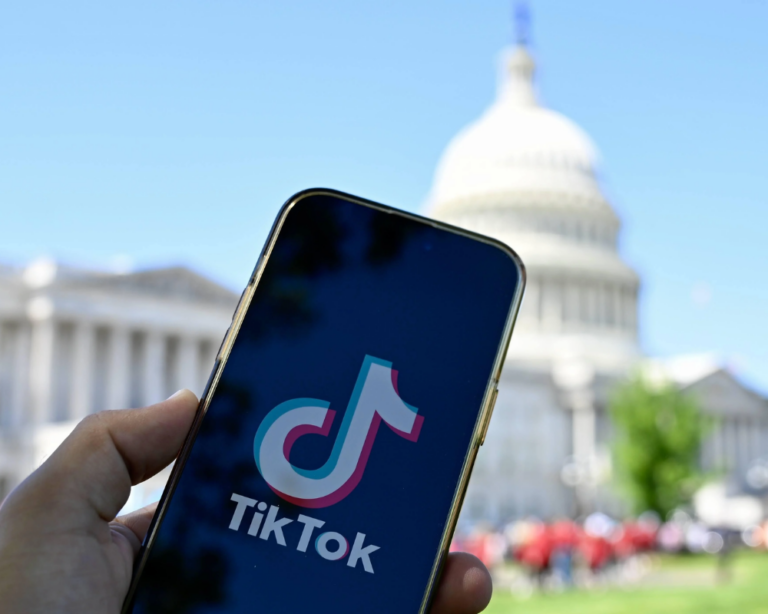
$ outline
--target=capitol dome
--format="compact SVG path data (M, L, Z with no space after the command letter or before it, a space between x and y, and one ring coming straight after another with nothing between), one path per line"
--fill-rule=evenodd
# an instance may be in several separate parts
M521 255L529 274L528 287L508 358L510 363L550 366L577 356L602 371L623 371L638 358L636 317L638 277L620 258L616 245L620 222L604 194L598 178L599 155L589 136L571 120L539 103L534 84L535 62L526 46L520 44L504 55L502 77L497 98L479 119L469 125L450 142L438 166L428 205L430 216L494 237L509 245Z
M443 209L459 208L468 199L477 204L478 197L491 204L499 202L498 196L525 198L530 195L591 201L597 207L603 202L595 179L596 151L588 136L569 119L538 104L533 86L534 63L526 48L519 47L506 58L506 78L502 83L498 99L480 118L458 134L449 145L439 166L432 196Z

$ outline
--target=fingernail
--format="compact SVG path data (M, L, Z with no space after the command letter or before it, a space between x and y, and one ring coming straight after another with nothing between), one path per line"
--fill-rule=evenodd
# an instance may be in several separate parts
M170 400L179 396L185 392L185 389L180 389L170 396L167 400Z

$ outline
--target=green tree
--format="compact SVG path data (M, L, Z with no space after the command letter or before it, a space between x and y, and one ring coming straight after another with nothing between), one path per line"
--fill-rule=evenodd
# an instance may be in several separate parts
M670 384L657 385L638 375L617 388L610 401L609 408L615 430L613 449L615 473L621 485L629 497L636 513L652 509L664 518L674 509L689 502L695 490L702 482L703 476L699 468L699 453L708 425L695 399Z

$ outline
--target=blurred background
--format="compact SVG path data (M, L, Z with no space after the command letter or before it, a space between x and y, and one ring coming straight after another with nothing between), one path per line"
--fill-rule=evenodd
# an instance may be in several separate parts
M96 410L153 403L186 386L200 393L239 296L281 203L300 188L333 187L495 236L518 250L529 268L529 285L501 381L495 413L473 475L453 547L477 553L493 570L497 590L489 611L690 612L765 612L768 532L768 359L760 317L768 311L766 217L765 143L768 139L768 81L761 77L768 52L768 3L752 0L730 2L486 1L485 2L246 2L106 5L92 2L26 2L4 7L0 36L0 500L50 453L82 417ZM159 498L167 472L133 491L127 510Z

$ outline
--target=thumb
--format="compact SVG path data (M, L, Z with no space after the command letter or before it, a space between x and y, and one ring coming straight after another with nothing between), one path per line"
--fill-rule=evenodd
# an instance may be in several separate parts
M66 506L71 511L95 512L104 520L111 521L126 502L130 493L130 487L151 477L172 462L178 454L192 423L197 406L197 397L190 390L181 390L165 401L140 409L105 411L86 417L62 444L30 478L45 492L52 494L52 499Z

